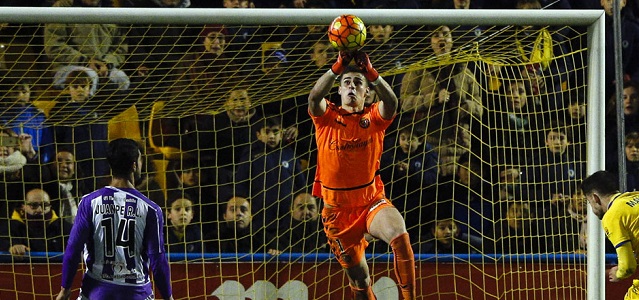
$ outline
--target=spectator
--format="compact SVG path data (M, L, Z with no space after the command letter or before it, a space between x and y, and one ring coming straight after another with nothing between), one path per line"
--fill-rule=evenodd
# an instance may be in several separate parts
M534 202L532 209L538 210L538 212L558 209L559 202L563 202L565 196L571 195L574 191L571 190L575 182L581 181L585 176L585 162L577 161L572 153L568 151L569 147L569 139L566 127L561 123L551 122L545 131L545 147L540 150L525 172L525 178L521 180L528 186L528 195L524 194L523 197Z
M108 181L110 173L106 157L106 152L108 148L108 126L94 99L90 97L89 87L91 80L88 74L81 70L74 70L69 73L65 83L65 87L69 95L66 101L58 101L51 110L50 120L59 124L54 127L54 140L57 145L72 147L79 169L94 176L85 179L85 185L87 189L92 190Z
M450 254L473 254L477 253L476 249L482 249L481 238L475 237L469 240L459 229L455 220L452 216L450 209L444 208L437 209L437 216L434 221L429 222L430 226L430 230L424 233L421 239L422 243L420 243L418 252L423 253ZM475 244L471 247L470 241Z
M283 252L300 253L305 253L328 252L326 236L323 232L323 228L322 223L319 217L319 208L317 199L310 194L305 192L301 192L294 196L291 210L281 219L279 228L283 231L279 236L279 247Z
M565 107L561 97L554 97L555 93L565 89L569 76L579 76L574 68L572 59L565 59L563 55L568 53L566 37L571 38L572 33L566 28L561 28L530 26L517 26L514 34L516 47L521 56L521 61L526 63L521 72L531 80L531 95L537 103L543 107L555 110ZM542 9L544 1L536 0L519 0L514 7L518 9Z
M430 8L437 9L483 9L482 0L440 0L434 2ZM462 32L471 32L473 33L462 36L462 45L467 45L468 42L476 41L477 38L479 38L484 30L484 27L480 26L458 26L455 30Z
M571 146L570 149L574 154L576 160L585 161L586 149L586 102L585 97L582 93L576 92L574 93L569 93L570 101L567 108L566 114L563 118L563 121L566 125L568 129L568 136L571 138L569 142Z
M422 212L431 209L431 199L423 194L423 190L430 188L437 183L439 162L437 154L433 147L425 141L425 133L423 127L419 123L414 125L410 123L400 125L396 144L390 151L386 151L382 154L381 163L382 168L380 173L388 197L403 216L412 241L417 241L420 234L420 223L425 222L421 217Z
M195 214L194 220L202 225L204 232L220 220L216 217L219 215L218 206L219 206L218 199L228 199L230 192L226 191L225 184L232 182L232 174L225 172L225 170L206 166L196 159L192 158L185 158L185 159L173 161L170 168L173 170L169 177L167 190L177 190L182 191L190 196L189 200L191 201ZM167 208L170 208L170 203L166 202ZM215 177L217 173L220 177Z
M24 201L25 197L24 193L25 189L25 185L38 184L42 181L39 170L40 170L37 153L34 149L31 141L32 137L27 134L17 134L9 129L0 129L0 222L6 222L11 216L12 211Z
M318 40L312 45L311 50L312 48L312 53L310 53L310 59L314 62L315 66L320 67L320 68L326 66L330 62L329 57L334 57L334 49L330 43L326 40Z
M306 185L306 180L299 161L295 156L294 150L281 144L283 134L280 116L268 115L253 126L257 139L251 146L243 151L234 181L241 185L250 195L253 219L253 223L259 227L265 226L270 229L276 229L278 224L277 219L290 210L290 203L286 203L286 200L292 198L295 192L304 189Z
M129 76L119 68L124 62L128 47L125 41L125 36L117 24L74 24L50 23L45 25L45 51L47 56L52 62L52 66L56 72L54 76L53 82L56 87L63 89L66 78L71 71L80 70L86 72L91 79L90 95L95 95L100 81L107 81L115 85L117 90L128 90L130 83ZM73 7L101 7L101 0L73 0ZM67 1L60 0L57 6L64 6Z
M28 79L17 79L5 74L1 81L1 88L3 93L0 100L0 108L3 112L0 116L0 123L3 127L12 129L13 131L31 135L34 150L39 153L41 162L45 163L51 161L54 155L53 146L53 133L51 128L46 122L46 116L42 110L33 105L31 94L34 85L32 81Z
M168 205L170 207L167 211L167 223L165 228L168 253L202 253L202 233L200 227L196 224L192 223L195 213L193 207L193 203L189 198L188 194L179 193L175 193L169 196Z
M615 47L622 46L621 51L621 69L623 80L628 80L639 81L639 23L637 23L635 15L631 8L626 8L627 1L623 0L619 1L621 32L621 42L615 44L613 30L613 4L615 0L601 0L601 5L606 13L605 20L605 77L604 86L606 90L606 98L614 94L615 84Z
M626 191L630 192L639 190L639 132L631 132L626 134L625 139L625 147L624 151L626 159ZM608 165L607 169L618 176L621 176L618 162Z
M22 257L28 252L62 252L68 239L70 233L71 225L60 218L51 208L51 202L48 194L44 191L40 189L34 188L27 192L24 202L21 207L16 207L13 212L10 222L9 227L4 227L0 236L9 237L8 242L4 239L0 239L0 243L5 244L0 246L0 250L4 251L8 251L15 257Z
M491 153L487 159L494 167L500 167L524 164L532 157L531 150L539 147L540 138L537 132L543 128L542 123L545 118L540 106L535 104L532 99L530 81L523 76L520 69L516 67L510 70L503 70L499 73L504 76L500 89L498 103L494 104L495 110L484 116L483 124L485 124L483 136L487 138Z
M248 90L242 89L231 91L224 105L225 112L215 115L203 114L190 117L183 121L185 125L181 128L183 132L182 141L182 150L200 158L204 164L212 164L226 169L230 172L234 172L236 166L240 159L241 149L249 146L253 136L251 126L261 118L258 112L252 105Z
M471 153L466 153L459 157L457 163L458 167L455 175L448 177L440 177L438 185L424 191L425 197L436 197L438 205L448 205L452 210L453 215L461 234L467 234L467 238L488 236L494 231L493 226L494 207L493 200L495 198L490 182L485 174L487 168L482 161ZM422 221L433 220L435 209L425 209L422 215Z
M432 144L439 144L442 134L442 128L450 128L457 123L458 119L468 115L480 118L483 112L481 101L480 88L473 74L468 68L467 63L449 63L453 49L453 37L452 32L448 26L444 25L436 28L432 28L433 33L430 38L433 55L442 61L441 65L430 68L409 72L403 77L401 85L402 113L412 115L415 120L425 120L427 135L433 139Z
M264 240L264 234L259 234L264 228L258 228L252 225L252 217L250 204L248 199L240 196L233 196L224 204L223 221L219 223L217 230L210 231L205 237L205 243L206 251L210 253L259 253L266 252L273 255L279 254L273 238L268 231L269 235L268 239Z
M512 201L505 204L506 208L495 226L495 253L508 254L526 254L538 252L539 246L543 246L543 242L534 240L537 233L533 230L538 227L532 224L536 221L536 216L530 207L528 203L519 201Z
M92 191L84 187L83 178L84 174L77 166L76 160L72 150L65 148L58 148L55 161L45 167L43 179L43 188L51 198L52 209L62 218L69 223L73 224L76 216L79 202L82 196Z
M124 68L128 74L133 74L132 78L138 93L154 95L156 97L141 97L140 101L149 98L171 98L176 96L165 92L171 91L171 85L165 82L175 82L178 75L177 69L183 55L193 43L191 30L189 26L169 24L132 24L126 35L126 39L130 54ZM123 0L123 7L172 8L186 8L190 6L190 0Z
M372 25L367 26L368 34L368 38L366 42L366 48L371 49L371 59L379 62L380 66L384 68L402 68L407 55L411 51L407 49L402 49L397 40L397 36L399 33L394 31L395 27L391 25L370 24ZM399 73L401 74L390 75L386 77L387 82L393 87L393 91L397 94L401 94L401 84L404 73ZM374 91L371 91L370 98L371 96L373 102L378 100Z
M624 130L626 133L633 132L639 132L639 81L630 80L623 83L623 94L621 98L623 102L624 126ZM609 99L606 110L605 130L607 137L616 137L619 132L619 124L616 106L616 96L612 95ZM606 141L606 161L608 165L617 164L618 161L617 156L618 151L616 138L608 138Z
M179 88L186 93L189 98L200 100L204 100L212 98L212 93L219 94L228 87L240 81L234 76L243 77L238 75L245 74L239 70L234 65L232 57L228 54L227 47L229 38L227 29L221 25L206 25L201 29L199 43L194 51L186 52L180 61L181 62L182 74L178 75Z
M230 53L236 53L234 55L238 62L241 62L246 65L239 65L239 68L252 68L247 66L257 62L259 58L256 54L260 53L258 46L264 42L262 34L258 34L259 28L255 26L237 25L232 26L226 26L228 33L227 48ZM223 7L229 9L239 9L256 8L251 1L247 0L223 0Z
M570 189L570 194L567 194L557 205L556 210L546 212L540 225L545 225L536 231L547 237L547 241L541 249L551 253L572 253L586 250L586 244L581 239L586 230L583 226L586 226L587 212L587 202L582 192L577 183L573 183L574 186Z

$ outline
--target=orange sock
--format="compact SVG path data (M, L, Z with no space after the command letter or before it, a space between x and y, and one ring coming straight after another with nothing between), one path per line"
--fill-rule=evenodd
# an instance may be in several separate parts
M352 293L353 299L358 300L376 300L376 296L374 294L371 286L367 286L369 287L363 289L350 285L350 286Z
M404 300L411 300L416 299L416 293L415 264L414 255L409 238L408 233L405 233L393 239L390 243L394 256L394 264L395 274L399 283Z

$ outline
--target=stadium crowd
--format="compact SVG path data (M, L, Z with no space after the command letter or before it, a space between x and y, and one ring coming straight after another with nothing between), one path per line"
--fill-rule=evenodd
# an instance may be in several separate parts
M125 28L112 24L47 24L40 28L4 27L0 37L41 36L26 43L51 69L50 84L61 96L47 114L34 104L35 82L16 75L16 70L2 70L0 108L0 250L21 258L27 251L63 251L81 196L108 183L109 175L104 152L109 139L108 121L95 110L115 96L121 105L146 109L158 99L184 98L205 99L224 79L224 112L153 119L141 127L158 126L161 134L140 140L148 150L145 177L136 182L138 188L164 209L168 253L234 252L238 253L329 252L320 217L321 203L310 191L315 171L314 141L305 96L259 104L252 102L252 90L239 80L259 74L265 78L276 78L284 65L294 68L295 44L306 43L312 54L305 59L324 73L336 56L324 38L323 27L293 28L291 32L302 30L309 40L283 38L260 66L249 70L235 67L236 60L252 61L243 46L271 43L266 37L278 37L282 28L253 28L214 25L168 28L157 25ZM522 51L521 63L508 66L479 62L452 62L388 77L402 106L387 135L380 173L388 197L404 216L415 253L579 253L586 250L586 201L578 186L585 175L585 83L576 70L583 70L583 62L561 55L570 52L561 35L538 29L520 32L512 51ZM387 0L350 1L292 0L275 1L133 0L2 0L2 6L234 8L518 9L605 9L610 20L612 1L525 0L513 1L442 0L391 1ZM609 155L625 150L629 191L639 188L639 82L639 45L623 48L625 149L618 149L613 139L607 139L606 150ZM391 47L392 25L369 25L370 60L386 59L402 65L400 47ZM456 51L456 35L465 29L442 25L426 29L432 55L443 59ZM606 134L615 137L618 130L615 112L613 63L606 63L605 85L607 97ZM622 0L623 40L639 41L639 24L635 16L639 6ZM527 46L549 38L551 54ZM618 172L616 155L606 156L607 169ZM156 99L130 99L132 95L161 95ZM375 242L368 251L389 252ZM481 28L476 28L474 38L482 36ZM612 51L606 50L606 59L612 61ZM612 40L606 40L606 47L612 49ZM195 45L182 49L173 45ZM535 61L535 54L546 58Z

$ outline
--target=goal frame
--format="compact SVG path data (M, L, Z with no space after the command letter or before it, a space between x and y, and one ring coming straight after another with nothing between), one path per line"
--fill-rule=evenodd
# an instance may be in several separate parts
M604 79L604 20L605 14L603 10L440 10L426 9L422 10L352 9L242 9L160 8L86 8L74 7L70 8L46 7L0 7L0 23L107 23L130 24L195 24L212 23L238 25L266 25L329 24L337 14L355 14L370 23L396 25L537 25L546 26L559 25L582 26L587 27L587 62L588 66L587 81L587 160L586 165L588 174L604 169L604 110L605 106ZM604 236L599 219L589 210L587 264L587 300L605 300L605 265Z

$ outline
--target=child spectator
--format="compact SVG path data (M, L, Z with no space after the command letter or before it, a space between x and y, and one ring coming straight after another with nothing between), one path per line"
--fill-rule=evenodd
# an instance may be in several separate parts
M621 51L621 67L624 80L639 81L639 45L636 44L639 39L639 23L637 23L636 16L631 7L626 7L627 3L633 1L620 0L618 8L620 12L621 39L620 43L616 43L614 39L614 29L613 14L614 0L601 0L601 6L605 12L605 59L604 63L605 67L605 80L603 84L606 91L605 96L609 97L614 94L616 69L615 58L615 48L622 44Z
M226 190L224 186L231 181L232 174L225 173L226 169L211 168L203 164L195 158L185 158L171 163L171 168L173 171L168 178L167 190L181 190L190 196L195 214L194 220L201 223L204 229L214 226L213 223L220 220L216 217L219 215L218 206L219 206L218 199L227 199L229 195L225 194ZM220 179L215 177L216 174L221 175ZM170 204L166 203L168 209Z
M54 76L53 84L59 88L65 88L64 82L71 71L85 71L89 76L91 85L90 94L95 96L100 81L113 83L117 90L128 90L130 83L129 76L118 67L124 63L128 50L128 46L125 40L125 34L117 24L74 24L50 23L45 25L44 34L44 43L46 55L51 61L52 66L56 72ZM102 1L88 0L74 0L73 2L65 0L59 0L53 6L102 7Z
M625 146L626 168L626 191L635 191L639 190L639 132L631 132L626 134L625 139ZM620 176L619 171L619 164L615 163L616 164L610 164L607 167L608 170Z
M26 79L19 79L6 75L1 79L0 88L3 92L0 101L0 110L4 112L0 116L0 123L3 127L12 129L15 132L28 134L32 136L32 142L34 150L39 153L40 161L44 163L48 162L54 159L53 142L53 133L51 128L46 123L46 116L42 110L34 106L31 95L32 93L33 81Z
M581 189L575 184L571 190L571 194L565 196L560 203L557 204L559 210L543 217L545 221L539 223L547 225L537 230L542 235L547 237L547 243L544 243L545 247L545 252L558 253L572 253L586 250L586 246L581 239L586 229L587 209L587 201Z
M291 208L287 200L292 198L295 192L305 188L306 180L299 161L295 156L294 150L287 146L281 145L283 131L282 130L280 116L268 116L253 125L257 139L251 146L243 151L236 175L236 182L249 192L252 203L253 222L260 227L265 226L272 229L277 228L278 218L284 215Z
M630 80L623 83L622 99L622 103L624 118L624 127L625 133L635 132L639 132L639 81ZM607 137L617 137L619 130L619 120L616 105L616 95L609 98L606 110L605 131ZM618 158L617 153L619 151L616 138L607 138L605 151L606 155L606 162L607 166L618 164Z
M438 156L432 146L425 141L425 131L423 126L406 123L399 126L397 141L397 145L394 150L383 152L381 159L381 176L385 186L386 195L404 217L407 229L413 241L417 241L419 233L420 216L423 209L427 210L432 199L422 194L424 188L428 188L436 183L438 175Z
M305 192L301 192L294 197L290 212L282 220L279 227L283 232L278 237L280 242L280 249L284 252L303 253L328 252L326 236L323 231L323 226L319 216L319 207L317 199L310 194Z
M493 232L493 218L494 212L493 197L493 189L490 184L486 179L485 173L487 168L480 159L469 152L461 155L457 161L457 170L455 176L445 177L441 177L438 185L423 192L428 197L436 197L438 204L445 205L449 205L452 209L453 216L461 233L465 233L469 237L483 237L489 235ZM434 219L434 209L425 209L422 218L423 222L426 214L430 214L430 220Z
M4 223L9 219L14 208L22 203L25 198L24 192L27 184L39 184L42 179L40 173L40 169L37 152L34 150L30 135L26 134L18 135L10 129L2 129L0 126L0 222Z
M541 112L541 107L533 102L530 80L523 75L518 67L507 70L502 68L500 74L504 77L499 92L498 103L494 104L495 110L484 115L483 124L487 125L482 136L487 137L486 141L491 147L490 158L485 158L492 166L499 167L525 164L532 156L531 150L540 146L538 130L542 128L542 122L544 116Z
M528 203L517 201L508 202L501 217L497 222L495 233L495 253L510 254L534 253L538 251L539 246L544 244L542 242L533 240L536 233L534 230L538 226L532 226L536 216L532 211Z
M107 181L110 171L106 158L106 152L108 148L108 125L101 112L97 109L98 105L92 101L90 91L91 78L85 71L76 70L69 73L65 81L65 87L69 95L66 101L58 101L52 109L50 119L58 125L54 125L54 140L57 145L62 146L72 147L74 153L80 169L93 176L100 182ZM92 190L99 186L92 176L85 181L87 189Z
M436 219L430 223L430 230L424 233L420 240L424 241L418 252L423 253L452 254L466 254L477 253L475 247L481 248L481 238L472 238L473 243L479 244L472 248L469 242L470 240L463 236L457 225L457 223L452 216L452 212L447 208L439 208Z
M550 210L557 210L557 205L559 201L563 201L564 195L569 195L574 192L570 190L572 189L575 182L578 182L585 177L585 162L577 161L569 150L569 139L566 127L562 123L552 122L546 128L545 148L541 150L534 161L528 166L526 171L522 180L528 188L528 194L521 195L526 199L534 201L534 206L530 208L537 210L539 214L540 212Z
M170 208L167 210L166 237L166 241L168 245L168 253L202 253L202 235L200 227L192 222L194 218L193 202L190 200L188 195L178 192L169 196L167 202Z

